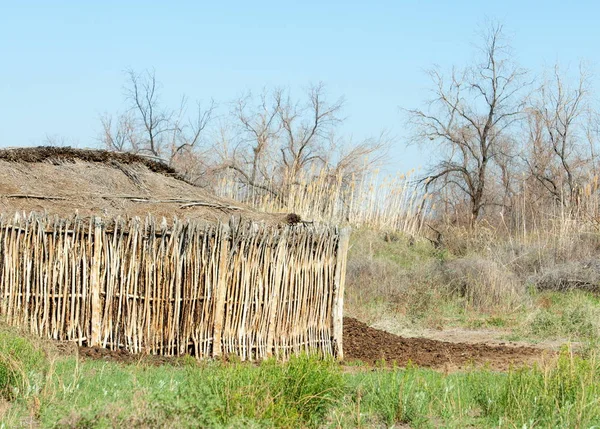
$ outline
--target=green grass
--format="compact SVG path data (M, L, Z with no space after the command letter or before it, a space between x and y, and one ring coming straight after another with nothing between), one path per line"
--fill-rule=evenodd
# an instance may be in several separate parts
M557 292L540 294L538 300L542 305L535 309L527 318L523 330L525 335L530 338L558 338L563 337L584 340L597 341L600 337L600 307L597 297L589 293L578 291L571 291L562 293Z
M61 356L48 344L42 346L13 330L2 328L0 332L0 351L11 356L4 377L7 394L0 404L0 428L31 426L47 428L176 427L390 427L405 424L415 428L510 427L592 427L600 425L600 363L595 349L583 359L564 348L559 357L538 367L514 369L504 373L481 369L449 374L410 366L406 368L371 368L360 366L342 368L334 361L303 355L282 364L271 360L258 364L211 362L199 363L192 359L183 359L175 366L124 365L100 361L80 361L74 356Z
M16 397L23 396L27 396L39 392L44 381L45 374L48 370L48 365L45 357L44 352L40 346L36 346L30 339L23 336L15 329L3 328L0 332L0 395L6 400L10 400Z
M284 364L269 360L260 364L206 362L175 366L123 365L98 361L79 361L74 357L58 357L42 389L34 393L22 392L14 396L3 409L1 428L10 428L25 425L48 428L173 427L391 427L405 424L415 428L513 427L517 428L590 427L600 425L600 366L593 353L589 358L575 357L566 348L558 358L539 367L516 369L503 373L483 369L447 374L415 367L385 369L354 366L344 370L335 362L302 355Z
M453 428L476 427L565 427L591 427L600 424L600 369L594 359L583 359L575 357L565 350L558 361L544 367L515 370L504 373L482 370L446 375L426 369L410 368L402 370L366 372L357 373L348 378L346 401L332 413L340 419L342 427L365 427L382 424L389 427L395 424L404 423L414 427L432 428L443 427Z
M339 367L335 362L307 356L299 356L284 364L268 361L258 365L235 363L228 364L215 362L198 364L194 361L186 366L164 366L126 365L97 361L80 362L74 357L57 359L43 394L37 395L34 401L27 395L14 396L10 410L4 415L2 428L16 427L34 415L36 422L45 427L101 428L122 427L259 427L317 427L343 394L345 383Z

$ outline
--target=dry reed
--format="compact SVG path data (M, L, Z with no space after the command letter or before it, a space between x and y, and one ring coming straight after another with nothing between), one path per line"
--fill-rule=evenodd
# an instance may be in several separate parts
M342 315L345 265L349 231L322 225L274 226L237 222L215 225L175 219L171 224L149 217L145 219L61 219L32 213L0 217L0 312L9 324L23 326L39 336L59 340L73 341L79 344L170 356L190 353L200 358L234 354L245 360L261 359L273 355L282 358L303 351L317 351L342 358Z
M361 176L346 175L342 170L332 174L324 170L306 172L277 187L280 192L277 197L261 188L244 186L232 173L224 176L215 187L215 192L220 196L246 203L260 211L269 212L294 212L309 220L333 222L339 224L347 224L357 227L366 226L381 229L387 229L414 234L419 233L423 226L423 209L427 209L427 199L410 180L411 174L400 174L382 178L378 170L369 171ZM263 188L270 188L267 182Z

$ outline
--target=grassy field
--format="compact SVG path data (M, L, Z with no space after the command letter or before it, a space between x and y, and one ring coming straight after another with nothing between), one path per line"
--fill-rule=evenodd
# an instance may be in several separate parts
M2 401L0 408L2 428L31 427L89 428L127 427L392 427L458 427L592 427L600 424L600 365L593 354L585 358L573 356L566 348L560 356L533 368L516 369L503 373L483 369L449 374L413 367L403 368L366 368L358 366L343 367L334 362L306 356L297 357L286 363L264 362L259 365L221 362L198 363L192 359L182 359L171 365L154 366L142 363L129 365L98 361L83 361L74 356L64 356L52 350L52 345L36 346L28 339L6 330L2 332L0 374Z

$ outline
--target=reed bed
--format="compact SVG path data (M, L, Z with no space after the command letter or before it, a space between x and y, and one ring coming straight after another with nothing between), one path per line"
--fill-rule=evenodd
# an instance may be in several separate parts
M267 182L258 187L250 187L239 181L233 173L223 176L217 184L214 190L217 195L246 203L260 211L269 212L293 212L309 220L331 222L359 227L366 226L379 229L389 229L415 235L421 231L428 206L429 199L415 185L411 179L412 173L384 176L377 170L370 170L365 174L360 175L346 174L343 170L332 173L325 170L305 172L276 186ZM277 191L277 196L266 190L272 188Z
M0 217L0 313L9 324L21 326L42 337L75 342L79 344L170 356L189 354L202 358L233 354L244 360L262 359L274 355L283 359L300 352L317 352L342 358L342 320L344 277L349 230L321 225L271 226L233 221L228 224L205 224L175 219L171 224L151 217L130 219L78 218L64 219L31 213Z

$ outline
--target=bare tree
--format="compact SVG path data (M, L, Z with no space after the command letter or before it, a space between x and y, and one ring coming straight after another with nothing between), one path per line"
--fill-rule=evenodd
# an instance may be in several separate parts
M138 74L132 70L127 70L128 81L125 90L125 95L128 106L126 113L115 116L105 115L101 117L102 131L100 139L108 150L129 151L154 157L172 165L180 163L194 151L201 144L202 136L212 117L215 109L215 104L212 100L206 109L198 102L192 116L188 115L188 99L183 96L177 109L170 109L162 105L160 97L160 85L153 70L148 70Z
M266 194L283 204L295 185L306 187L312 176L323 177L323 173L331 173L331 177L357 177L367 166L381 160L382 150L388 141L386 135L353 144L336 137L335 132L343 120L341 113L344 102L341 98L332 103L327 100L323 83L310 87L301 99L293 99L289 90L282 89L264 90L257 98L250 93L233 102L228 116L218 118L220 125L215 139L206 142L207 128L214 116L215 106L214 101L204 110L199 103L192 115L188 115L188 101L184 96L177 110L163 107L160 97L160 86L152 70L138 74L130 70L126 87L127 112L118 116L105 115L101 117L102 130L101 141L110 150L135 152L163 160L179 170L192 182L207 186L214 185L225 175L235 183L247 194L261 197Z
M484 35L481 49L482 61L461 71L454 69L448 79L437 70L431 70L430 76L434 84L434 98L430 102L427 110L408 110L410 121L414 128L413 141L422 144L435 144L441 151L441 158L435 163L422 181L427 191L451 187L468 201L470 214L469 224L474 225L487 205L500 203L487 193L492 164L496 163L501 156L506 155L506 143L512 140L507 136L512 126L521 118L523 106L521 92L530 83L524 80L526 72L512 62L509 47L505 41L502 25L491 24Z
M325 172L335 174L357 174L366 164L366 160L371 156L371 163L380 160L379 156L386 142L383 135L378 139L368 139L357 144L343 142L334 136L337 128L343 121L341 114L344 102L342 98L332 103L328 102L323 84L308 88L304 101L293 100L288 90L282 89L266 90L256 98L249 93L232 103L231 118L237 132L234 138L223 138L222 148L223 166L235 173L240 183L253 191L265 193L282 202L293 186L305 186L310 174L321 175Z
M225 157L225 166L236 172L242 182L247 186L267 192L277 198L281 198L280 193L274 182L277 165L277 148L282 128L278 115L280 110L283 90L277 89L270 93L265 90L259 95L257 104L250 92L232 103L231 117L238 131L238 140L232 152Z
M588 99L589 95L589 76L581 66L577 84L573 87L568 84L561 72L559 66L555 64L550 78L545 79L536 92L537 96L533 98L527 111L528 137L528 152L525 160L530 174L553 199L564 204L575 204L580 190L582 169L590 164L594 155L593 145L588 146L585 138L589 136L586 128L589 109Z
M102 128L100 139L103 143L106 149L111 151L140 153L141 137L139 131L135 125L132 116L128 113L115 116L109 114L105 114L100 117Z
M46 134L43 140L43 144L47 146L60 147L78 147L78 141L56 134L54 135Z
M327 154L330 133L344 120L339 116L345 100L340 99L332 104L328 103L325 97L323 84L319 84L310 88L307 95L308 101L304 106L300 106L287 98L284 102L280 102L279 115L280 122L283 129L283 143L280 148L281 154L281 161L289 178L297 177L300 171L305 170L312 162L323 163Z

